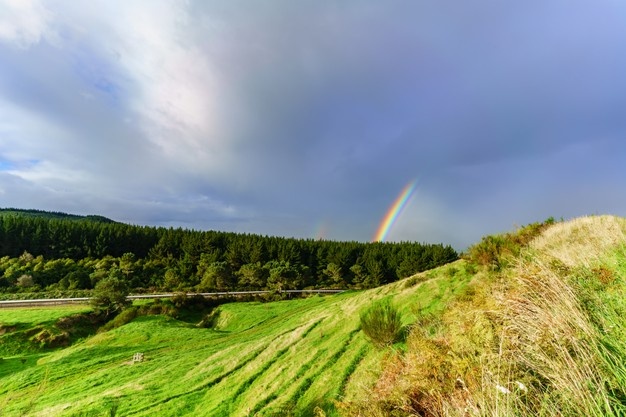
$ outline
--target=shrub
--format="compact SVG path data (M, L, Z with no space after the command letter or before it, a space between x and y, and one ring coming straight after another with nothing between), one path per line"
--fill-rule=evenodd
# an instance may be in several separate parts
M93 296L89 303L98 310L104 311L107 315L120 310L131 304L127 297L129 289L125 282L115 277L108 277L98 282L93 291Z
M487 266L494 270L499 270L508 264L508 260L520 254L521 249L527 246L532 240L544 231L548 227L554 224L554 218L550 217L543 222L532 223L520 228L514 232L497 235L492 235L483 237L480 242L470 247L467 254L465 255L466 259L479 265Z
M108 331L122 326L130 322L135 319L138 315L138 307L131 307L124 310L119 314L112 320L108 322L103 326L102 325L101 331Z
M34 280L32 276L31 275L23 274L17 280L17 286L22 287L32 287L34 284Z
M378 347L384 347L390 345L399 340L402 330L402 325L400 313L389 301L385 300L376 302L366 310L360 314L360 320L361 328L367 337Z
M171 298L171 302L176 309L201 309L210 307L219 304L218 300L213 299L209 299L197 294L189 296L185 293L177 293Z

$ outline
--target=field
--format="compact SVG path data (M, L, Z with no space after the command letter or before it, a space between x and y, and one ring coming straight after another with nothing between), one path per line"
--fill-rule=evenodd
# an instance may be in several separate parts
M380 372L380 360L389 353L374 348L359 329L359 312L374 300L387 297L401 310L404 324L413 324L417 315L441 311L451 297L463 291L472 276L464 272L465 261L458 262L378 289L266 303L255 302L226 304L219 307L220 313L215 328L205 329L165 316L144 316L114 330L86 337L66 348L18 353L8 341L0 346L0 413L4 416L155 416L183 415L196 416L295 415L337 415L335 400L356 399L375 381ZM0 310L0 323L24 329L49 325L62 316L77 312L81 307ZM143 353L144 361L133 362L134 353ZM2 338L10 340L12 333L8 331ZM404 349L401 342L394 349Z
M528 225L512 233L487 237L469 249L464 259L376 289L264 303L254 302L222 304L211 328L197 327L199 316L142 316L107 332L84 331L64 336L57 326L89 308L82 306L0 310L0 416L9 416L409 416L597 416L626 416L626 302L626 220L610 216L591 216L558 223L550 221ZM400 311L405 330L402 342L377 350L360 329L359 314L378 300L387 299ZM143 353L143 360L132 360L136 353Z

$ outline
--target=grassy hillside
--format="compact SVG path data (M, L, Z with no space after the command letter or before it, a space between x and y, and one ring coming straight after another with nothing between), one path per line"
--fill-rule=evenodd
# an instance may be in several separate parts
M140 317L117 329L87 337L65 349L29 351L19 355L0 349L0 414L10 416L161 416L178 415L201 416L335 416L342 415L381 416L617 416L626 415L626 301L626 220L608 216L580 218L568 222L535 224L505 235L487 237L470 249L464 259L377 289L337 295L266 303L222 304L215 328L205 329L164 316ZM375 349L359 329L359 314L375 300L387 298L400 309L407 332L406 340L384 349ZM33 310L0 310L0 323L24 329L55 321L62 312ZM145 361L132 362L134 353L143 352ZM10 326L2 338L11 338Z
M479 266L482 276L477 275L461 297L450 304L443 314L421 318L408 335L406 351L388 358L380 365L385 369L366 397L344 404L350 415L387 416L391 415L454 416L619 416L626 415L626 287L626 220L609 216L581 218L552 225L532 225L512 234L486 238L469 251L468 258Z
M222 305L215 329L204 329L163 316L141 317L117 329L96 335L65 349L5 358L3 362L12 364L0 381L0 409L4 415L76 416L110 415L111 410L117 410L117 415L149 416L188 415L193 416L266 415L311 415L322 412L336 416L335 400L353 398L377 378L379 360L387 353L374 349L359 330L359 311L376 299L388 297L401 309L406 324L413 322L420 311L440 312L449 299L463 290L472 276L464 271L465 261L459 261L452 266L447 266L412 279L369 291L344 293L339 295L265 303L238 303ZM25 310L0 310L0 322L18 322L25 326L53 320L59 316L58 310L29 309ZM143 352L145 361L132 363L133 354Z

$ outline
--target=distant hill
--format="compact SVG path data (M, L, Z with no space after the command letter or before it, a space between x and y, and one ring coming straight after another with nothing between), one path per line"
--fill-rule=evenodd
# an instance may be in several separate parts
M55 212L32 209L2 208L0 208L0 216L14 215L21 216L63 220L87 221L103 223L119 223L104 216L96 215L88 215L84 216L59 212Z
M59 259L83 260L125 256L133 265L128 267L125 277L133 288L156 288L174 291L186 287L206 291L212 288L221 290L268 289L295 289L311 287L352 288L375 287L456 260L459 255L449 246L411 242L342 242L272 237L228 232L192 230L132 225L112 221L100 216L82 216L36 210L0 209L0 258L7 256L13 260L0 265L0 292L17 290L17 279L24 274L30 274L41 289L54 290L53 285L70 286L74 289L90 289L96 283L88 278L95 270L95 264L85 268L79 264L52 273L53 266L35 265L35 260L24 266L18 258L26 252L36 258L41 256L47 263ZM115 273L119 265L104 262L106 274ZM79 284L69 272L75 272L82 276Z

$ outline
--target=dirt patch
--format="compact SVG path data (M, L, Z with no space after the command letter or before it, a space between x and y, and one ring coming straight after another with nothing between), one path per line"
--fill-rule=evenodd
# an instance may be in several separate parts
M46 329L34 336L32 340L38 343L43 347L47 348L64 347L69 346L70 342L70 335L66 332L54 333Z
M8 333L13 332L17 330L17 326L8 325L0 324L0 336L5 334Z

